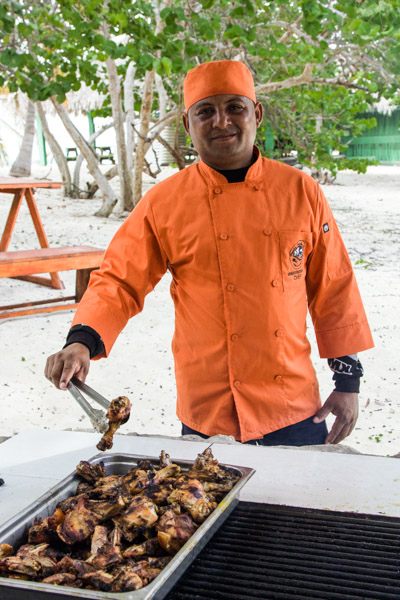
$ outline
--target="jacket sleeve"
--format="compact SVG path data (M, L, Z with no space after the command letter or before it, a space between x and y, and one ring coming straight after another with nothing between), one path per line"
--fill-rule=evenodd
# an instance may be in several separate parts
M161 246L156 230L152 208L148 197L144 196L114 236L106 252L99 270L92 272L89 285L78 306L72 325L83 324L92 328L101 336L106 352L96 358L108 355L116 339L130 318L140 312L143 308L145 297L155 286L167 270L167 257Z
M321 358L332 358L356 353L370 348L374 345L353 269L347 252L330 208L322 191L318 186L318 196L313 229L313 248L308 258L306 281L309 310L314 326L319 351Z

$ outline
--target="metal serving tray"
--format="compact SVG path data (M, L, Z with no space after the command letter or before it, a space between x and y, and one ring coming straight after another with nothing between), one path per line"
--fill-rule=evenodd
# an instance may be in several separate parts
M121 593L88 590L30 581L16 580L0 577L0 600L44 600L53 596L55 600L71 599L72 598L128 600L162 600L205 545L229 515L239 501L238 496L240 490L254 473L254 469L238 466L220 464L236 472L241 477L231 490L162 571L150 584L139 590ZM16 549L26 540L26 536L36 517L42 519L52 514L60 501L76 493L77 484L83 479L74 471L27 508L0 527L0 543L8 543ZM104 462L107 475L124 473L136 466L139 460L148 459L157 465L159 458L126 454L98 454L88 461L92 463ZM172 460L185 471L193 465L193 461Z

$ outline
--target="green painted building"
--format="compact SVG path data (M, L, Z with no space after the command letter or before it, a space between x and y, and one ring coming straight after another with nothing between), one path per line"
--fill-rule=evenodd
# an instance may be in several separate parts
M377 160L380 164L391 165L400 165L400 106L390 111L381 112L379 109L360 115L364 118L375 118L377 122L377 127L367 130L364 134L353 139L345 153L347 158L369 158Z

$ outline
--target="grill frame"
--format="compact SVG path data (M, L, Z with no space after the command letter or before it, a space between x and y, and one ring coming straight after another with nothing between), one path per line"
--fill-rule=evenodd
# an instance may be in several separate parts
M255 503L241 501L218 531L167 596L167 600L276 600L400 600L400 519L394 517Z

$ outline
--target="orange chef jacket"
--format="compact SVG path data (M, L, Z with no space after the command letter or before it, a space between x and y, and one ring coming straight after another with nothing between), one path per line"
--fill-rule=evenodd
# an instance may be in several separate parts
M306 335L307 306L311 314L321 357L336 357L359 352L374 346L351 264L331 211L319 185L305 173L281 163L263 158L255 148L257 159L249 169L244 182L228 184L225 177L201 161L168 178L147 192L117 232L107 250L100 269L92 273L90 284L76 312L73 323L89 325L101 335L107 356L128 319L142 310L145 298L168 269L172 275L171 294L175 307L175 331L172 344L177 388L177 416L186 425L207 435L225 434L243 442L259 438L270 432L301 421L315 414L321 404L315 371L310 360L310 345Z

